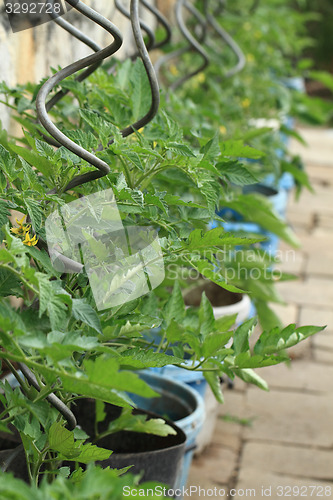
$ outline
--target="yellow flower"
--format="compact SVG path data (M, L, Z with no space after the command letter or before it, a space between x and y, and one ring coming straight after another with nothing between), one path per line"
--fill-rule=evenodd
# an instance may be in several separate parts
M246 55L246 59L248 63L251 63L255 61L255 56L254 58L253 54L249 53Z
M250 31L252 27L251 24L252 23L246 22L243 24L243 29L246 31Z
M202 72L200 72L197 76L197 81L200 83L204 83L206 79L205 74Z
M179 74L178 68L173 64L171 64L169 70L170 68L170 73L174 76L178 76Z
M24 244L28 246L34 246L38 243L38 239L36 239L36 235L34 235L31 239L30 236L27 232L23 241L23 245Z
M227 130L225 126L221 125L219 128L219 130L222 135L226 134Z
M249 98L245 98L245 99L241 101L241 104L244 109L249 107L251 102Z
M263 36L261 31L259 30L258 30L254 33L254 37L257 39L261 39L262 37Z
M10 229L10 232L17 235L21 235L23 236L30 230L31 226L32 225L24 225L23 222L26 217L25 214L19 221L16 217L15 219L16 223L20 226L18 228L14 228L16 227Z

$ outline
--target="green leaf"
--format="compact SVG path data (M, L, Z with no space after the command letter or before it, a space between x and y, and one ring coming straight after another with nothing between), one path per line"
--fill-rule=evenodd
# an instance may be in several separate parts
M179 322L181 322L185 316L185 306L183 298L180 287L177 281L174 286L172 294L165 307L164 314L167 324L170 324L171 320L174 319Z
M185 144L173 142L169 142L168 144L167 142L166 148L174 152L186 157L193 157L195 156L191 149Z
M217 401L222 404L224 403L224 399L221 386L220 378L218 374L218 373L211 371L203 371L204 376L208 383Z
M122 352L117 359L120 366L126 368L130 367L132 369L140 369L160 367L166 366L170 364L180 364L183 362L183 358L179 358L175 356L155 352L151 349L147 350L140 348L131 348L127 350Z
M200 333L205 336L212 332L214 328L215 322L213 310L212 306L210 302L206 296L205 292L203 292L199 309L199 325Z
M46 179L51 180L54 173L54 166L52 162L36 153L26 148L19 146L15 144L9 143L9 146L11 150L23 158L26 162L34 167L46 177Z
M155 418L147 419L147 415L133 415L131 409L123 409L121 415L117 419L113 421L109 424L108 431L111 433L117 432L121 430L157 435L159 436L176 435L176 430L172 427L167 424L164 419L159 418Z
M36 273L38 279L40 296L39 305L39 317L41 317L44 312L47 311L49 316L52 329L56 330L64 327L67 316L67 309L66 305L70 302L71 298L64 290L60 288L60 284L58 282L49 280L48 276L40 273Z
M105 460L109 458L112 452L106 449L100 448L90 443L86 444L82 444L81 442L75 442L74 433L65 428L61 422L56 422L49 428L49 445L51 449L61 454L66 460L75 461L86 464L100 460Z
M248 168L238 162L229 163L231 162L224 163L222 162L216 165L222 175L226 177L231 183L238 185L245 185L252 184L258 182L258 177L251 172Z
M42 224L43 216L43 212L41 208L41 204L35 200L30 198L24 198L24 202L27 208L29 215L31 219L32 225L36 232L38 232Z
M17 178L16 163L16 159L12 158L9 152L0 143L0 169L3 170L8 177L8 179L12 182Z
M305 339L323 330L326 327L311 326L297 327L293 324L286 326L283 330L276 328L270 331L264 331L259 338L254 347L254 354L269 355L277 353L293 346Z
M211 162L215 161L216 159L220 154L219 141L219 137L217 133L213 138L209 140L206 144L201 147L200 151L203 155L202 161L206 161Z
M217 333L219 332L212 332L206 336L202 345L202 355L206 358L213 355L218 353L218 351L226 345L228 341L232 338L233 332Z
M81 299L72 299L72 313L75 319L82 321L89 326L95 330L99 333L103 333L102 332L100 321L97 313L85 300Z
M320 82L333 92L333 77L330 73L323 71L315 71L313 70L309 72L310 79L311 78Z
M249 338L253 330L253 329L257 322L257 318L251 318L238 327L234 334L233 348L236 356L241 353L249 351Z
M0 228L6 224L8 223L8 218L10 217L10 213L8 204L7 200L0 199Z
M242 140L229 140L222 143L221 148L221 152L223 156L240 157L252 159L257 159L262 157L266 154L264 152L257 150L249 146L245 146Z
M265 380L263 379L256 373L251 369L247 368L249 369L235 369L233 370L235 374L245 382L248 383L253 384L264 390L269 391L269 388Z
M136 121L147 113L150 107L151 103L151 91L148 78L144 67L141 59L137 59L135 63L132 68L130 75L130 80L133 87L132 95L131 97L133 109L133 119Z
M18 277L11 272L6 269L0 269L0 297L5 297L10 295L14 295L18 297L22 296L22 285Z

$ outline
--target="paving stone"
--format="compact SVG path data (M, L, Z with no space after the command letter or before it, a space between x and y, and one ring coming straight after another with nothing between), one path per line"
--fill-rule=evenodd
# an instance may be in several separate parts
M329 364L333 364L333 350L318 349L314 349L313 352L313 356L315 361L319 363Z
M333 214L333 210L332 193L330 187L317 187L315 194L311 193L308 191L302 193L299 200L295 206L290 210L299 213L303 212L305 216L308 215L310 219L312 213L318 214L331 215Z
M315 209L313 205L309 206L305 212L303 208L293 204L293 206L288 208L287 212L287 216L286 218L288 223L293 227L302 227L306 229L306 230L310 230L314 227L315 223Z
M273 367L261 368L258 372L267 382L272 391L274 388L290 390L291 389L300 391L316 391L322 393L332 393L333 391L333 367L325 366L313 362L297 360L288 365L284 363ZM333 398L332 394L329 396Z
M281 498L304 498L313 500L315 498L332 498L331 493L333 489L332 483L322 480L310 480L307 478L297 478L292 476L292 470L286 475L276 474L251 466L241 469L239 480L235 487L236 495L232 497L235 500L244 500L244 498L257 498L261 499L270 497L274 500ZM290 487L295 489L290 491Z
M297 304L305 306L312 306L331 307L333 300L333 291L332 280L324 278L310 276L303 281L300 280L277 283L276 288L281 295L285 302Z
M316 307L316 308L309 306L305 306L300 308L300 319L299 321L300 325L327 325L326 330L317 334L312 338L316 339L319 336L325 336L329 332L333 332L333 312L332 308L324 308Z
M332 130L315 129L308 129L302 128L298 130L307 143L307 146L304 146L297 141L293 140L291 141L290 150L292 154L299 154L307 163L332 166L333 150L333 139Z
M223 420L220 414L215 428L214 435L214 443L224 448L230 449L238 453L240 449L241 445L241 425L232 421Z
M315 274L327 276L331 276L333 279L333 254L331 248L324 248L320 254L309 255L306 265L305 270L306 274Z
M203 451L203 453L199 456L194 458L191 467L191 475L193 474L197 479L200 478L200 485L202 481L220 484L228 484L230 480L234 477L238 457L238 453L236 452L213 443L210 447Z
M222 485L215 482L202 476L201 471L198 471L194 465L190 470L185 493L184 498L187 498L187 495L192 500L201 500L206 497L206 493L208 493L210 498L222 500L227 500L227 495L228 489L226 485ZM209 494L211 489L213 489L216 488L217 496ZM226 492L226 494L223 493Z
M224 393L224 404L219 407L218 415L221 417L227 416L231 416L239 419L247 417L246 410L246 395L243 393L238 393L232 390Z
M298 318L299 314L299 307L293 304L284 305L278 304L272 304L274 303L270 304L271 309L277 314L281 321L283 325L287 326L288 325L292 323L297 323Z
M329 166L325 166L317 164L313 164L313 165L308 163L306 166L306 171L311 183L315 184L326 185L333 185L333 168ZM316 186L313 187L316 189Z
M321 214L318 215L317 225L321 228L327 229L331 231L333 230L333 215Z
M272 390L268 393L255 389L250 388L247 392L247 413L255 416L252 427L244 429L244 439L272 441L312 446L333 447L332 425L333 417L333 400L332 395L310 394Z
M288 249L281 248L277 253L276 257L281 261L275 265L275 268L284 272L289 273L300 275L304 271L306 263L306 258L305 254L301 251L295 250L289 247Z
M273 473L320 480L327 480L332 478L333 462L333 450L315 450L301 446L294 446L271 443L266 443L250 442L245 444L242 455L241 464L241 468L247 469L255 466L256 469ZM314 461L314 451L316 458Z
M317 348L332 350L333 352L333 334L325 331L319 333L313 337L313 345L316 349Z

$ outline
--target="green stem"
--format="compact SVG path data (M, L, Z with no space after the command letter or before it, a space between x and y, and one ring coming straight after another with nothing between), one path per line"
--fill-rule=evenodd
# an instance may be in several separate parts
M123 166L126 179L128 184L131 189L133 189L133 184L131 178L130 171L126 162L120 156L120 161Z
M11 272L19 278L25 286L37 295L39 296L39 290L36 289L21 275L22 274L12 267L8 265L0 263L0 267L7 270Z

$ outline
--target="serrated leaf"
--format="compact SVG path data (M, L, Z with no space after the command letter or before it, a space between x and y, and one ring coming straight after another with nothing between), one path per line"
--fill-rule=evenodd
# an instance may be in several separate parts
M234 334L233 348L236 356L241 353L249 351L249 339L255 325L256 325L257 321L256 316L246 321L241 325L237 329Z
M220 155L219 138L217 133L213 138L208 141L205 145L201 147L200 151L203 155L203 161L214 161Z
M176 435L177 431L167 424L163 419L159 418L155 418L147 419L147 415L133 415L132 410L128 409L124 409L119 417L115 420L111 422L107 430L112 433L117 432L123 430L141 433L151 434L161 436Z
M195 156L192 150L186 144L174 142L170 142L168 143L167 143L166 147L172 151L181 155L185 157L193 157Z
M206 296L205 292L203 292L199 309L199 326L200 332L204 337L213 331L215 322L213 310L212 306L210 302Z
M221 162L215 166L219 169L221 175L225 176L231 183L238 185L244 185L253 184L258 182L258 177L251 172L248 168L238 162L231 163L229 162L225 163Z
M43 216L43 212L41 208L41 204L35 200L30 198L25 198L24 201L32 223L32 225L36 232L38 232L42 224Z
M10 295L14 295L18 297L22 296L22 285L18 277L11 272L6 269L0 269L0 297L5 297Z
M252 159L259 159L266 154L249 146L244 145L242 140L229 140L222 143L221 148L221 152L223 156L240 157Z
M72 313L75 319L83 322L95 330L99 333L102 333L102 330L99 318L96 311L92 307L89 303L82 299L72 299Z
M269 388L267 382L263 379L255 372L252 369L249 368L245 369L237 369L233 370L235 374L245 382L248 383L255 385L261 389L266 390L264 391L269 391Z
M224 403L224 397L222 391L220 379L218 373L211 371L212 372L207 371L203 371L204 376L208 383L217 401L222 404Z
M131 99L132 101L133 115L133 119L136 121L147 113L150 107L151 103L151 91L149 81L144 67L141 59L137 59L131 70L130 75L130 80L133 87Z
M170 320L174 319L180 323L185 316L185 306L184 301L179 284L177 281L174 286L173 291L170 298L167 303L164 310L164 315L168 325L172 321Z

